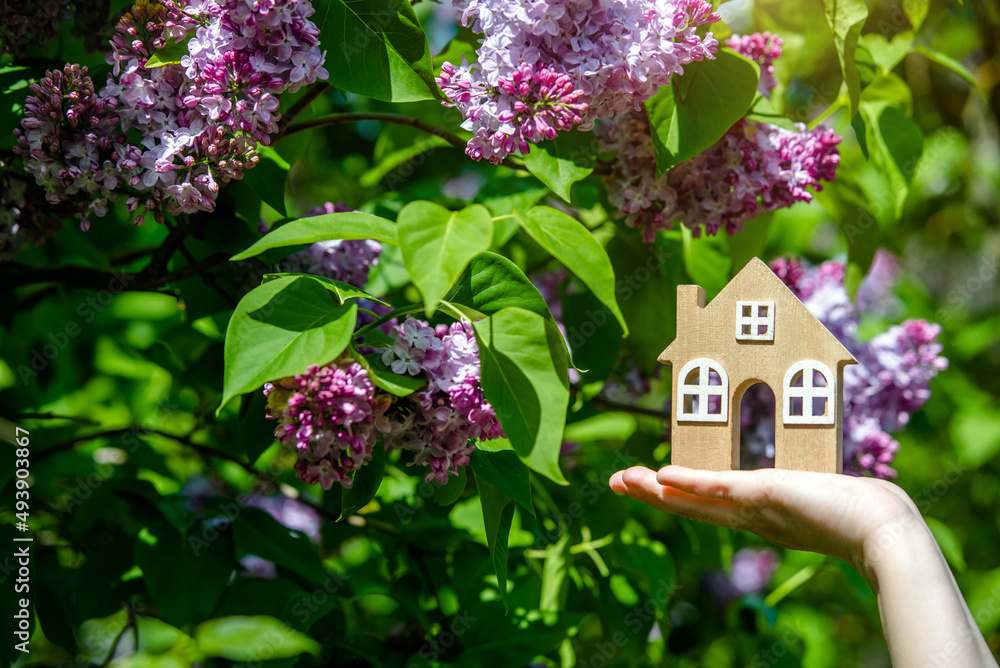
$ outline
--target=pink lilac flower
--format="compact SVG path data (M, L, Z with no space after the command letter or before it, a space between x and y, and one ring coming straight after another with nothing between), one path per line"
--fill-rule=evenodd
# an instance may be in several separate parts
M108 200L114 198L112 191L117 184L117 177L106 172L105 168L125 147L125 139L116 113L117 101L98 96L85 67L67 64L63 70L51 70L39 81L30 85L31 94L26 99L21 127L13 131L18 143L13 150L23 158L25 169L46 192L49 204L71 203L81 212L81 228L89 228L89 214L104 215Z
M729 47L760 65L760 77L757 90L766 97L770 97L770 93L776 85L773 61L781 55L783 43L781 38L768 32L743 35L733 35L726 42Z
M268 397L267 417L278 420L275 436L280 442L295 449L299 457L295 467L297 476L307 483L320 485L328 491L336 482L348 489L354 484L349 474L369 461L378 436L373 423L381 411L376 401L374 385L361 365L348 359L322 366L312 365L302 374L265 384L264 393Z
M238 178L260 160L255 148L278 129L278 96L329 75L322 66L325 55L319 48L317 27L308 19L315 11L308 0L165 0L161 3L139 0L118 22L106 61L113 69L98 96L87 78L86 110L92 131L51 140L42 154L37 154L35 137L52 128L44 109L26 108L21 143L27 169L57 199L82 193L90 197L89 210L102 217L108 200L117 197L116 189L126 188L139 192L125 202L139 224L148 210L162 223L165 213L175 215L213 210L221 185ZM186 43L187 52L178 63L149 63L150 59L169 42ZM124 140L126 130L137 137L133 144ZM36 100L36 106L44 107L46 100Z
M474 132L465 152L477 160L485 158L495 164L514 151L527 153L530 145L576 125L589 130L595 121L638 108L691 62L712 58L718 44L710 32L701 38L696 31L700 26L720 20L704 0L583 0L571 3L530 0L512 4L494 0L458 0L454 6L461 14L461 23L482 34L475 65L446 63L437 82L466 119L461 127Z
M658 178L648 120L643 112L633 112L613 120L601 135L603 150L617 155L608 179L609 199L629 226L642 229L645 241L652 242L657 231L672 229L675 221L682 223L697 237L704 231L711 236L722 230L732 235L742 231L744 224L765 212L813 200L808 188L818 191L822 189L821 181L832 181L840 160L837 145L842 139L831 129L820 127L810 131L801 123L794 131L741 119L714 145L697 156L674 167Z
M857 476L867 472L879 478L890 478L896 475L890 464L900 445L891 435L905 427L912 413L920 409L930 397L929 383L933 377L948 367L948 360L940 355L944 347L937 341L941 326L917 319L907 320L866 341L858 336L858 323L863 312L858 304L852 302L844 286L844 263L829 261L813 267L803 261L781 259L771 265L804 304L855 356L859 364L846 366L844 373L844 471ZM773 433L766 433L773 413L773 396L769 404L762 394L764 386L757 385L745 394L741 437L748 446L752 456L763 460L773 455ZM874 266L864 281L871 281L868 289L881 294L889 292L890 288L877 283L894 280L895 273Z
M790 130L741 119L712 147L657 177L655 155L647 117L644 111L635 111L617 117L602 125L600 136L602 150L616 155L608 181L609 199L629 226L642 229L645 241L653 241L656 231L672 229L676 220L690 228L696 238L703 231L712 236L723 228L730 236L743 230L743 224L765 212L812 200L810 189L822 191L822 181L833 181L840 159L837 146L841 139L833 130L821 126L809 131L803 123ZM768 94L774 85L772 61L781 53L781 39L768 33L731 37L730 46L760 63L764 74L759 85L762 93Z
M492 406L485 399L480 384L480 366L477 343L471 325L464 322L433 326L410 317L391 330L393 345L383 353L382 361L396 373L425 376L428 381L426 386L412 395L395 400L379 427L385 434L386 447L410 449L417 453L413 464L428 466L427 481L435 480L444 485L449 474L457 475L458 467L467 465L476 440L491 440L504 436Z

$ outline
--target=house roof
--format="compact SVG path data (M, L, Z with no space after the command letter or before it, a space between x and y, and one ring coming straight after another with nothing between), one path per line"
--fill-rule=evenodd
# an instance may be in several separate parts
M688 286L678 286L678 293L676 338L657 358L662 363L685 362L690 356L689 349L682 352L680 342L688 337L696 337L701 348L727 345L738 346L742 344L735 339L735 310L731 308L740 300L773 301L781 305L776 310L775 330L780 331L784 323L795 323L798 327L792 332L797 348L805 346L823 353L815 358L836 364L840 363L853 364L858 361L840 342L805 306L780 278L761 260L755 257L738 273L712 301L701 309L698 304L686 303L695 295ZM723 331L703 332L701 327L709 323L731 323ZM795 312L791 318L786 310L791 307ZM786 346L791 338L782 337ZM781 343L776 337L775 345Z

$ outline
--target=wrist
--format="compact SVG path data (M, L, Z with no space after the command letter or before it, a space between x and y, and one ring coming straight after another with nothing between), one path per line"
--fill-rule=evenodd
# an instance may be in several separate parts
M878 593L879 576L891 570L896 571L912 561L913 554L927 554L928 550L938 550L937 543L916 507L909 504L905 511L896 514L892 517L879 523L863 539L854 558L854 565L862 576L867 580L874 591Z

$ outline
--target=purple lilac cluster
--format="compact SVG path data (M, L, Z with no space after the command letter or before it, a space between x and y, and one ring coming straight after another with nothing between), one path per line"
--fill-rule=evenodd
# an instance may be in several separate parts
M430 468L425 480L446 483L449 473L457 475L459 466L467 465L476 440L491 440L505 436L492 406L485 400L480 383L481 370L476 339L471 325L465 322L433 326L408 316L407 320L390 331L394 344L382 353L382 361L397 374L427 377L427 385L410 396L395 399L379 426L385 433L385 442L388 448L404 448L417 452L414 463Z
M64 74L50 72L27 102L18 141L27 168L56 200L82 194L91 198L84 214L104 215L107 202L119 187L139 192L126 200L129 211L140 210L136 223L149 211L161 222L165 212L173 215L213 210L221 182L238 179L259 160L255 148L277 130L279 95L328 76L322 66L325 55L318 46L319 29L308 19L315 10L307 0L139 0L119 21L107 61L113 68L106 85L97 95L85 69L68 65ZM150 63L164 46L186 42L187 53L178 62ZM125 141L125 131L139 136L135 144Z
M306 483L320 485L328 491L336 482L349 489L353 483L350 474L369 461L378 436L375 424L389 404L376 398L374 385L363 367L349 358L322 366L312 365L304 373L265 384L264 393L267 398L267 417L278 420L275 436L280 442L295 449L299 457L295 465L296 475Z
M822 181L833 181L840 158L837 146L841 140L834 130L820 126L810 131L801 123L792 130L741 119L715 144L697 156L671 169L657 179L655 155L646 112L638 111L618 116L602 126L601 148L617 156L608 183L610 200L629 226L642 229L645 241L652 241L657 231L671 229L675 221L681 221L697 238L703 230L711 236L723 229L731 235L742 231L744 223L765 212L813 200L808 188L822 190ZM781 40L766 34L757 34L731 41L730 45L743 50L762 64L764 71L773 73L772 61L780 52ZM766 85L773 86L773 75Z
M121 174L113 165L127 150L128 145L117 115L118 101L97 94L86 67L67 64L63 70L48 71L42 79L30 86L31 95L26 98L21 128L13 130L18 143L12 149L22 157L26 170L46 192L46 199L50 204L75 203L81 208L81 227L89 228L89 215L105 216L109 199L114 199L113 191L121 181Z
M745 548L738 551L734 556L729 575L720 570L705 573L704 584L715 600L723 607L736 598L748 594L758 594L762 593L780 563L777 553L769 548L760 549Z
M20 56L30 47L43 47L57 35L59 23L70 19L69 0L8 0L0 4L0 52Z
M595 121L638 108L689 63L712 57L719 43L710 33L701 38L696 31L700 26L720 20L707 1L701 0L575 0L571 2L528 0L512 4L497 0L459 0L453 4L461 14L461 23L483 34L474 65L444 63L438 83L465 118L462 127L474 133L465 151L476 160L485 158L495 164L516 150L527 154L530 145L576 125L589 130Z
M361 288L365 288L371 268L377 264L383 248L379 242L372 240L330 240L314 243L305 250L292 254L279 263L279 270L283 272L306 273L326 277ZM312 209L309 216L353 211L342 202L335 203L327 202L323 206Z
M782 55L783 39L765 30L765 32L731 36L726 43L729 47L753 61L757 62L760 67L760 76L757 90L764 96L769 98L772 90L778 84L775 78L773 61Z
M937 340L941 326L917 319L907 320L865 341L858 336L858 325L862 314L880 311L888 297L853 303L844 286L844 264L830 260L814 267L797 260L778 259L771 266L806 306L855 356L859 364L846 366L844 373L844 471L856 475L868 472L879 478L895 478L896 472L889 466L900 444L890 435L906 426L911 414L922 407L930 397L929 382L938 372L947 368L948 360L940 355L943 347ZM774 408L773 394L768 400L762 385L756 385L745 394L742 427L749 450L760 457L773 456L773 431L766 434ZM883 283L894 276L878 265L892 260L884 258L877 262L858 290L859 294L886 295L889 291ZM758 451L762 445L771 447L769 451Z

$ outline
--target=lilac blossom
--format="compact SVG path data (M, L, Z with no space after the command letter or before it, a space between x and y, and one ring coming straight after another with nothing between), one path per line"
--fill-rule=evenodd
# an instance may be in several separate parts
M656 177L656 161L648 119L644 111L635 111L617 117L601 126L601 149L616 156L608 181L609 199L628 226L642 229L645 241L653 241L656 231L672 229L675 221L682 222L697 238L703 231L712 236L722 229L731 235L741 232L746 222L765 212L813 200L809 188L820 192L823 181L833 181L840 159L837 146L842 139L831 129L821 126L809 131L804 124L796 124L794 131L741 119L715 144L700 154L670 169L660 177ZM730 45L760 63L767 77L761 76L760 90L768 93L774 85L772 61L780 54L781 40L766 32L730 39Z
M710 32L702 38L696 32L700 26L720 20L704 0L585 0L571 3L530 0L512 4L494 0L458 0L454 6L461 14L461 23L482 34L474 65L444 63L438 83L465 118L462 127L474 133L465 151L476 160L484 158L495 164L514 151L527 153L530 145L575 125L590 130L595 121L638 108L689 63L712 58L718 44Z
M778 259L771 266L804 304L854 355L860 364L847 366L844 371L844 471L858 476L866 472L880 478L895 478L896 472L889 466L900 445L891 435L905 427L911 414L921 408L930 397L929 382L949 364L940 354L944 347L937 341L941 326L917 319L907 320L865 341L857 335L863 301L852 303L844 284L844 263L829 261L814 267L797 260ZM762 461L773 456L773 395L768 404L762 385L751 387L744 396L741 437L752 456ZM882 295L890 293L895 271L889 272L876 263L865 280L869 290ZM877 284L889 280L889 286Z
M780 561L777 553L772 549L743 548L735 554L728 574L720 570L706 573L704 579L705 586L719 604L724 607L731 601L743 595L762 593L779 565Z
M279 262L279 270L283 272L306 273L329 278L363 289L367 283L370 270L377 264L383 248L379 242L372 240L333 240L317 242L302 251L296 252ZM341 201L336 204L327 201L323 206L314 208L309 212L309 216L353 211ZM267 231L262 222L262 233Z
M476 339L471 324L464 322L433 326L409 317L391 330L393 345L382 353L382 361L396 373L426 376L428 385L408 397L396 398L378 428L385 432L385 443L388 448L404 448L417 452L413 464L428 466L427 480L446 484L449 474L457 475L459 466L467 465L476 440L490 440L502 437L503 432L492 407L485 399L480 383L480 364Z
M353 483L350 474L368 462L378 435L373 424L385 407L376 400L374 385L362 366L348 358L324 366L312 365L304 373L265 384L264 392L268 399L266 416L279 421L274 435L280 442L295 449L299 458L295 466L296 475L306 483L320 485L328 491L336 482L349 489Z
M617 155L608 179L609 199L629 226L642 229L644 239L651 243L657 231L672 229L675 221L682 222L696 238L703 232L713 236L722 229L731 235L741 232L744 224L765 212L813 200L808 188L822 190L822 181L832 181L840 160L837 145L841 139L832 129L820 127L810 131L801 123L794 131L741 119L719 141L697 156L674 167L658 178L648 120L644 112L633 112L613 120L601 135L603 150Z
M31 94L26 99L21 127L13 131L18 143L13 150L23 158L25 169L46 192L49 204L71 203L81 211L81 228L88 229L90 213L103 216L120 177L106 168L124 151L126 145L116 112L117 101L98 96L86 67L67 64L63 70L51 70L39 81L30 85Z
M26 106L18 141L27 169L57 202L71 197L88 201L82 220L86 226L88 212L103 216L107 205L124 187L137 193L125 200L138 225L148 211L161 223L165 213L173 215L213 210L221 185L238 178L260 160L255 148L278 129L278 96L328 76L322 66L325 55L319 48L317 27L308 19L315 11L307 0L166 0L161 3L140 0L119 20L106 61L113 67L104 88L96 95L84 69L67 66L66 81L49 76L42 89L57 96L50 101L37 95ZM178 64L149 62L167 42L186 43L187 51ZM60 97L63 101L52 123L49 108ZM71 105L67 101L75 88L81 89ZM82 106L80 119L68 114ZM136 138L126 143L125 131Z
M781 55L783 43L781 38L768 32L743 35L733 35L726 42L728 46L745 57L758 63L760 67L760 77L757 90L768 99L776 83L773 61Z

